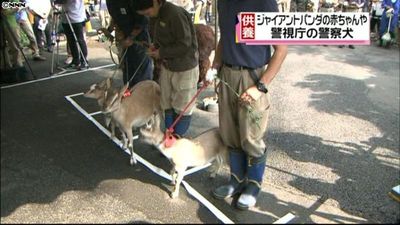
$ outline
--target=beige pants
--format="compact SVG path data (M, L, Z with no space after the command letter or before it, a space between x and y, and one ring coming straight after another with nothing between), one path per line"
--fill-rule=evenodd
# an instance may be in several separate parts
M106 28L110 25L110 15L108 11L109 10L99 10L99 16L101 24L101 27Z
M248 155L252 157L260 157L264 155L266 146L263 140L263 138L267 128L270 103L269 94L262 95L252 106L254 111L253 114L259 116L260 118L258 122L254 121L250 112L243 106L239 105L239 99L232 90L225 85L221 83L219 91L219 123L222 139L225 144L230 147L237 150L241 149ZM240 95L251 86L255 84L247 70L234 70L228 67L223 66L220 73L221 79L227 82L234 90L234 91ZM256 72L259 77L263 71L264 73L264 68L260 68Z
M10 33L10 32L7 26L4 30L5 38L7 41L9 49L9 52L11 67L22 67L23 65L22 54L19 48L20 32L19 28L13 29L14 30L10 31L14 33Z
M168 70L162 65L160 75L161 99L161 106L163 110L165 110L173 108L177 114L178 113L182 112L185 107L190 101L193 97L197 91L197 82L199 78L199 67L197 66L192 69L185 71L179 72L175 72ZM191 115L195 105L194 101L184 114L185 115Z
M335 12L335 11L334 7L330 8L326 8L322 7L320 8L320 12Z
M33 51L33 55L35 56L39 56L39 49L38 47L36 38L33 31L32 26L28 20L20 20L19 23L21 30L25 33L28 38L30 42L30 47Z

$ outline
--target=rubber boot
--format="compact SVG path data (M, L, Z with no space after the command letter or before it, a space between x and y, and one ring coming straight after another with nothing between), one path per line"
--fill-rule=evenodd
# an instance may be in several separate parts
M168 109L164 111L165 117L165 129L168 129L173 123L175 118L174 117L174 113L173 109Z
M246 156L244 152L232 151L231 149L229 152L230 168L230 172L231 174L229 183L225 185L219 187L214 190L213 191L213 196L218 199L225 199L233 196L241 191L244 185L245 181L246 167L247 167Z
M239 198L237 204L238 209L247 210L251 207L255 206L259 192L260 192L262 181L265 169L266 159L266 153L264 155L258 158L254 158L248 157L247 176L247 184Z
M189 128L191 120L191 116L189 115L187 116L182 116L178 122L177 123L174 129L174 133L178 135L179 137L183 137L183 136ZM177 117L178 116L174 117L177 118Z

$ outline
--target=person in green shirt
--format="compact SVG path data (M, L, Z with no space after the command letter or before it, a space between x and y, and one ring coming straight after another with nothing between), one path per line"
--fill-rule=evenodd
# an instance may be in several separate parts
M7 42L9 49L9 57L10 61L7 63L9 67L16 70L16 75L14 75L19 77L21 81L27 80L27 71L23 64L22 55L22 48L20 51L19 39L20 41L20 32L19 27L16 20L16 14L19 9L17 8L8 8L6 9L2 8L1 13L2 20L1 21L1 28L4 34L5 39ZM17 0L11 0L7 2L20 2Z

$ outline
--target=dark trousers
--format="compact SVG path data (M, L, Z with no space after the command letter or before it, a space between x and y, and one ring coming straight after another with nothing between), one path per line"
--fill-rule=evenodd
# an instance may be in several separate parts
M43 31L38 28L39 24L39 20L42 18L37 15L35 15L34 18L34 23L32 27L37 41L37 44L39 48L43 48L43 41L46 41L46 45L47 47L51 47L52 43L51 36L51 31L52 21L49 20L47 25L45 31ZM43 36L44 35L46 36Z
M376 31L379 32L380 28L380 17L379 17L375 15L376 11L375 10L372 12L372 16L370 22L370 31L375 33ZM377 28L375 31L375 27L377 26Z
M71 29L68 23L63 23L62 25L66 36L67 38L67 44L69 45L73 59L72 62L73 64L77 65L81 63L84 63L84 59L83 59L81 54L79 51L78 47ZM72 23L73 30L75 34L81 50L85 58L85 59L87 63L87 46L84 38L83 31L84 22L79 22L81 23Z
M140 45L134 44L129 47L125 56L124 61L125 68L123 72L123 81L125 85L129 81L129 87L133 87L136 84L141 81L147 80L151 80L153 77L153 69L152 60L146 53L146 49Z

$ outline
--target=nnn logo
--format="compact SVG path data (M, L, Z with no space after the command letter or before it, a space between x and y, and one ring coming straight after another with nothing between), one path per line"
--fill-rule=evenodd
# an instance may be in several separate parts
M19 8L23 8L26 7L26 3L24 2L2 2L2 8L5 9Z

